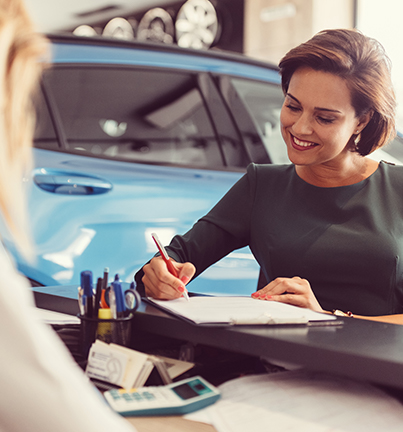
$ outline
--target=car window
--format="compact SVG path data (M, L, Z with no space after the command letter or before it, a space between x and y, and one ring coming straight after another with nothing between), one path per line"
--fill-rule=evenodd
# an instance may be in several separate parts
M36 110L36 118L35 141L37 146L44 148L49 148L54 149L59 147L59 143L47 105L44 100L42 92L37 92L34 99Z
M199 85L202 92L210 114L214 121L217 135L219 138L220 147L226 166L235 169L245 169L252 160L249 156L247 152L242 138L230 112L225 104L219 90L209 74L203 73L199 73ZM264 153L265 151L261 144Z
M223 163L216 138L194 75L187 73L141 69L104 67L56 67L45 74L44 79L45 91L48 97L52 112L57 112L63 126L63 150L76 153L122 160L139 161L207 167L221 167ZM36 146L50 148L44 144L44 137L36 136Z
M231 78L228 80L222 80L221 85L222 91L236 118L236 121L247 147L251 160L257 163L266 163L267 153L271 163L289 163L286 147L281 135L280 122L280 113L284 98L283 94L279 85L266 82L261 82L238 78ZM262 142L266 152L262 151ZM258 134L256 137L256 130Z

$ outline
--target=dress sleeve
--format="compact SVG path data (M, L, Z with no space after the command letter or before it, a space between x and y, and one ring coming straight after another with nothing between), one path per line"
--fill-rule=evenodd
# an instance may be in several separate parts
M53 330L42 322L34 303L31 288L25 279L16 272L7 254L0 244L0 263L2 271L0 282L0 380L1 384L0 401L0 431L29 432L136 432L130 423L113 412L73 359L67 349Z
M196 269L195 277L202 273L207 268L227 255L234 250L241 248L249 244L251 215L255 194L256 165L250 163L246 173L224 196L212 209L209 213L196 222L194 226L185 234L175 236L167 248L168 255L176 261L181 263L190 262L195 265ZM141 280L143 273L141 269L135 276L139 293L144 296L144 288Z

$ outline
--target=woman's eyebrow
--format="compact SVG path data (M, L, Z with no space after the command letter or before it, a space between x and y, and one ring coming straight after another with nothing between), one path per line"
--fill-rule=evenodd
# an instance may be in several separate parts
M327 112L342 113L338 110L332 109L319 107L315 107L315 110L325 111ZM286 95L287 96L294 100L296 102L301 105L300 101L295 97L291 94L287 92Z

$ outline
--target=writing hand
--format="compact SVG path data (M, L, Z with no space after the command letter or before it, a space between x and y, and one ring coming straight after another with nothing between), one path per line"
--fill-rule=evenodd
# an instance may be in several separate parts
M155 257L147 264L143 267L144 275L142 279L145 289L146 296L162 300L168 300L178 298L180 298L185 289L185 285L191 280L195 272L195 268L193 264L189 263L178 263L171 259L170 259L178 273L178 277L173 276L168 270L167 265L160 256L159 257Z
M264 300L271 300L310 309L319 312L324 312L314 294L308 281L299 277L285 278L280 277L274 280L260 290L252 294L253 298Z

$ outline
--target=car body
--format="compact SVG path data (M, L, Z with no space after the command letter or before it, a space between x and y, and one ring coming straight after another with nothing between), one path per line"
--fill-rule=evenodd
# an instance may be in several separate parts
M166 45L69 36L51 36L52 65L45 71L38 100L38 118L34 144L34 164L29 195L29 213L37 255L35 263L26 262L17 252L5 233L4 241L14 256L19 269L35 285L68 285L80 283L80 271L91 270L95 277L102 275L105 267L125 281L130 283L138 269L157 252L150 233L156 232L163 243L167 244L175 234L185 232L218 201L243 174L249 163L288 163L286 149L281 137L279 115L283 99L278 72L275 66L241 56L219 52L190 50ZM245 248L234 252L205 271L189 285L189 290L197 293L230 294L249 294L256 290L259 268L249 250Z

